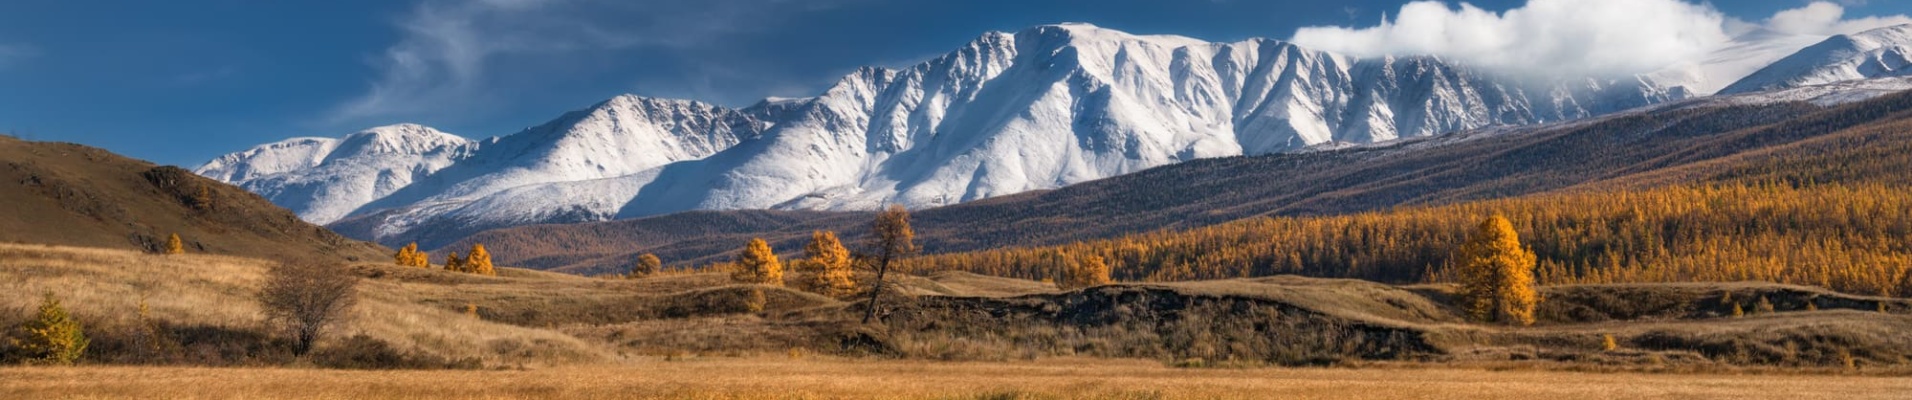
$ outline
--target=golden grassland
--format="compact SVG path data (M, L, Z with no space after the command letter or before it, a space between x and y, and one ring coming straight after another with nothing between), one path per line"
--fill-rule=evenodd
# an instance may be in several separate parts
M36 306L40 293L53 293L95 333L132 330L144 320L164 321L175 326L248 332L266 331L256 298L268 261L248 258L207 255L148 255L131 251L36 245L0 244L0 290L8 294L0 296L0 323L12 323ZM416 297L428 294L427 285L414 282L368 279L360 286L360 303L340 336L361 333L386 342L401 350L436 354L453 359L472 359L487 364L545 363L600 360L606 357L600 348L564 334L471 318L452 307L419 307ZM460 276L476 286L502 279ZM139 315L142 302L148 310L146 316Z
M643 360L621 365L582 366L503 371L338 371L276 368L246 369L132 367L0 368L0 398L158 398L177 399L300 398L325 399L482 398L887 399L1250 399L1273 398L1399 399L1682 399L1705 398L1762 399L1900 399L1912 392L1912 378L1849 376L1656 374L1460 369L1354 369L1326 368L1178 369L1147 361L1094 359L1057 359L1032 362L947 362L764 358L720 358L677 361Z
M1032 281L950 272L900 278L898 284L917 296L878 327L855 327L843 301L776 287L734 284L722 273L667 273L643 279L592 278L507 268L488 276L372 263L351 266L362 279L360 307L342 329L319 342L320 351L364 347L347 336L361 334L398 351L464 362L458 370L330 371L322 357L256 356L262 345L227 346L274 332L260 320L254 298L268 260L200 255L155 256L127 251L0 243L0 326L17 325L45 291L58 295L96 341L79 367L0 367L0 399L13 398L833 398L1401 398L1763 398L1887 398L1908 388L1905 301L1849 296L1801 287L1754 283L1554 287L1539 327L1503 329L1460 322L1441 300L1439 285L1397 286L1354 280L1284 277L1108 286L1066 293ZM1323 333L1401 332L1365 343L1440 351L1440 357L1363 359L1362 353L1333 354L1352 368L1268 368L1280 346L1320 346ZM186 350L147 356L136 354L141 325L159 320ZM1748 301L1771 299L1777 311L1753 310L1744 318L1716 317L1723 292ZM1114 299L1134 297L1189 305L1169 319L1164 310L1118 307ZM853 352L843 340L873 329L884 350ZM732 302L752 290L768 294L762 311L742 311ZM1053 322L1055 317L1097 319L1130 314L1121 324L1092 326ZM1585 308L1605 311L1613 321L1586 323L1577 316ZM1620 349L1598 350L1603 334L1618 337ZM979 306L1003 311L998 315L970 312ZM400 363L359 368L413 368ZM1894 313L1872 312L1887 302Z

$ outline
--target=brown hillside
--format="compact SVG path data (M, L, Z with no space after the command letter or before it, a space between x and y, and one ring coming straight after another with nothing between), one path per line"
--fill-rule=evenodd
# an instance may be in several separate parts
M1457 134L1445 137L1334 151L1198 160L1054 190L1016 195L915 212L913 223L926 252L941 253L1003 247L1053 244L1158 230L1202 227L1251 217L1329 215L1380 210L1407 205L1434 205L1550 192L1655 186L1699 182L1824 182L1908 184L1905 171L1912 167L1912 131L1906 110L1912 110L1912 93L1901 93L1827 109L1802 102L1759 106L1699 104L1617 115L1570 124ZM749 236L763 236L779 251L794 253L813 229L838 230L849 244L859 240L870 217L860 213L781 213L769 219L706 212L695 219L679 215L600 223L501 229L479 233L447 248L510 243L516 251L499 252L502 261L515 265L589 273L616 272L644 251L655 253L677 267L725 259ZM713 235L705 220L728 224L735 220L752 220Z
M0 205L0 241L153 251L159 251L171 234L179 234L187 252L267 258L316 257L363 260L386 257L386 250L376 245L346 238L321 227L305 223L292 213L242 189L203 178L175 166L162 166L121 156L100 149L66 143L32 142L0 136Z

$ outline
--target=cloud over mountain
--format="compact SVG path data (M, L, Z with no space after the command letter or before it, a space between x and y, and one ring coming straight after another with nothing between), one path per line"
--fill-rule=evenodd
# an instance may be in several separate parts
M1542 77L1614 76L1649 72L1672 65L1697 61L1715 50L1731 45L1736 35L1762 29L1788 34L1834 35L1911 22L1912 18L1895 16L1843 19L1844 7L1830 2L1815 2L1796 9L1785 10L1764 21L1750 22L1729 18L1709 4L1672 0L1531 0L1524 5L1498 14L1463 2L1453 7L1437 1L1418 1L1404 5L1392 18L1385 18L1379 25L1364 28L1321 26L1298 29L1292 41L1312 48L1360 56L1431 54L1474 65Z

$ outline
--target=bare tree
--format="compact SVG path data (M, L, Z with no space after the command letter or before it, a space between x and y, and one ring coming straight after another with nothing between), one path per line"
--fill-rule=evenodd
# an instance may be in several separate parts
M350 273L341 265L296 261L287 261L274 266L269 270L259 298L268 320L281 326L295 336L296 342L295 354L303 355L309 352L320 335L341 320L354 305L358 278Z
M909 222L909 212L900 205L893 205L878 215L872 226L872 234L870 238L871 255L874 259L877 270L876 281L871 291L866 313L861 323L868 324L875 316L879 300L884 288L885 276L894 260L914 254L919 248L913 243L914 234Z

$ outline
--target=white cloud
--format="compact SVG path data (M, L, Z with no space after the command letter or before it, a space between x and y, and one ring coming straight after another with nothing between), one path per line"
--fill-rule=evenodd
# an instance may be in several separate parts
M1800 8L1780 11L1766 21L1764 26L1774 31L1792 34L1831 35L1855 33L1878 28L1912 23L1912 18L1902 15L1875 17L1867 17L1855 19L1844 19L1845 8L1838 4L1820 1L1812 3Z
M591 32L586 26L573 30L540 23L541 13L556 1L536 0L488 0L461 3L423 2L397 24L404 37L372 61L381 75L372 83L368 92L340 106L330 119L340 121L383 116L412 114L471 102L485 72L487 60L502 54L560 51L568 47L583 45L617 45L613 42L598 43L580 32Z
M1330 27L1308 27L1297 30L1292 41L1312 48L1358 56L1431 54L1479 66L1539 77L1607 76L1642 73L1697 59L1732 42L1733 35L1760 27L1791 34L1831 35L1911 22L1905 15L1844 20L1842 5L1817 1L1800 8L1783 11L1757 24L1726 17L1711 5L1674 0L1529 0L1525 5L1498 14L1463 2L1453 7L1437 1L1417 1L1404 5L1392 19L1368 28Z

